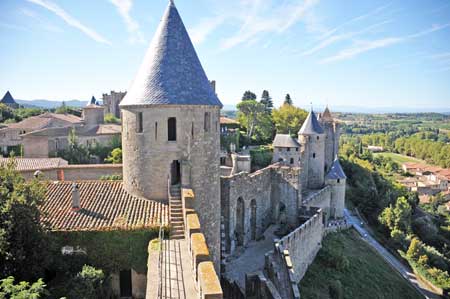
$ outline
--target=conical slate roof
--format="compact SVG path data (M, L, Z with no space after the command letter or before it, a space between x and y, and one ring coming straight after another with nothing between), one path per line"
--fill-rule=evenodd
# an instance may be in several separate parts
M311 109L311 111L306 119L298 133L301 135L306 135L323 134L324 132L323 128L322 128L317 119L315 113Z
M97 103L96 99L93 95L92 97L89 104L92 105L96 105Z
M130 106L153 105L209 105L222 107L221 103L214 92L201 64L191 41L181 18L173 2L174 1L170 1L168 6L149 48L140 69L127 94L119 106L123 107Z
M11 92L7 91L3 98L0 102L0 103L7 104L16 104L15 100L14 99L10 93Z
M288 134L276 134L276 135L273 142L273 146L276 147L280 147L291 148L300 147L300 145L297 140L296 140L293 138Z
M331 168L329 172L326 176L326 179L335 179L333 180L341 179L345 179L347 178L341 166L338 158L336 157Z

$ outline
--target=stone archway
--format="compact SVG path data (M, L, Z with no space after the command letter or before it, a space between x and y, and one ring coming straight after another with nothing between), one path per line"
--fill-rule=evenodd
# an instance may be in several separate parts
M244 200L240 196L237 201L236 214L236 220L235 233L237 244L237 246L243 246L244 244L245 228L245 207Z

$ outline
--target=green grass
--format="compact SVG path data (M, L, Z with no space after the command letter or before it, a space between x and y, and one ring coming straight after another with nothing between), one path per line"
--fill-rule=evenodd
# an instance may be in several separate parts
M323 246L314 262L309 268L305 276L300 284L300 291L302 299L352 298L367 298L418 299L423 297L389 265L385 262L383 258L361 239L355 230L349 230L342 233L336 233L328 235L324 241ZM343 297L331 297L329 289L331 285L336 285L336 281L341 281ZM343 259L348 260L347 266L342 266L343 262L339 263ZM335 265L332 261L338 261Z
M419 159L414 158L399 154L386 152L384 153L374 153L374 156L376 156L380 155L384 157L388 157L390 158L395 162L396 162L401 165L402 164L408 162L425 163L425 162Z

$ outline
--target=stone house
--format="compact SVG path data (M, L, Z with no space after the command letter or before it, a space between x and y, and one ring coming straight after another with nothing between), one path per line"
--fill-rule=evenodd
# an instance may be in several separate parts
M8 125L0 129L0 147L3 154L9 153L8 148L19 146L23 144L22 135L30 132L52 128L74 126L82 124L82 119L76 116L68 114L59 114L47 112L40 115L27 118L17 123L8 124Z

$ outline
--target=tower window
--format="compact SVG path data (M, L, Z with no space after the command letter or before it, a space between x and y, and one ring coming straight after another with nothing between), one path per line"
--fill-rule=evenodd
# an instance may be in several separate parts
M143 114L142 112L138 112L136 115L136 133L142 133L143 131Z
M317 140L321 139L319 138L321 137L317 136Z
M205 132L209 132L210 128L211 117L210 116L210 112L205 112L204 117L204 130Z
M191 135L193 139L194 137L194 122L192 122L191 129Z
M155 140L157 140L158 134L158 124L159 123L155 122Z
M177 134L176 127L176 118L172 117L168 119L168 141L176 141Z
M290 164L294 164L294 159L292 157L290 160Z
M313 153L313 158L316 158L316 153Z
M296 152L300 151L299 150L298 146L296 149Z
M337 179L337 183L340 183L340 179Z
M287 148L288 153L290 150L290 148Z

